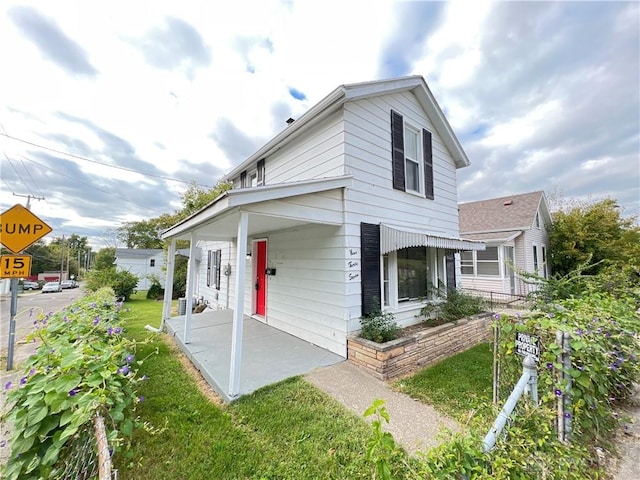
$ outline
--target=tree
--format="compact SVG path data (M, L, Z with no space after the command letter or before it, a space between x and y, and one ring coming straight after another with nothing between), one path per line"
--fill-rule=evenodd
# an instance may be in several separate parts
M198 211L223 193L232 188L232 183L219 181L212 189L208 190L200 188L194 181L181 196L183 207L176 212L177 221L181 220Z
M176 223L176 215L163 214L159 217L152 218L147 220L127 222L121 225L117 230L118 239L129 248L150 249L163 248L164 243L160 237L161 232Z
M115 248L109 247L108 248L104 248L97 252L93 265L93 270L115 270Z
M609 198L596 202L575 204L568 208L553 212L553 223L549 229L550 238L549 261L552 272L561 276L566 275L588 262L591 266L583 271L587 274L597 274L607 268L629 265L638 265L640 261L640 230L634 217L623 218L615 200Z

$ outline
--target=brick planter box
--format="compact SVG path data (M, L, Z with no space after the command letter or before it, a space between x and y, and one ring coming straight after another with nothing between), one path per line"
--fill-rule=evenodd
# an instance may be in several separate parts
M463 351L479 343L490 340L492 336L491 324L492 318L490 313L484 313L435 327L426 327L409 335L381 344L358 337L347 337L347 351L348 360L366 369L370 374L379 379L386 380L402 376L418 368L428 366L448 357Z

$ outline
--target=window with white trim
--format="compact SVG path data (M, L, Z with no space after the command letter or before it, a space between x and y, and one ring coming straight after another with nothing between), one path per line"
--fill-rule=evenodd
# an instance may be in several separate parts
M546 248L544 245L541 248L542 262L542 274L544 278L548 278L547 260L546 255Z
M423 247L409 247L382 255L382 281L383 303L385 307L396 307L402 304L421 301L426 299L430 299L433 295L430 286L438 283L433 253L431 248Z
M423 184L422 163L419 159L421 158L420 137L419 132L410 127L405 125L404 131L405 177L405 185L406 191L421 193Z
M461 273L464 275L475 275L475 268L473 251L460 251L461 267Z
M538 249L537 245L534 244L532 247L533 263L533 268L535 273L538 273L539 271L538 253Z
M461 266L461 274L473 276L500 276L500 258L498 246L487 246L484 251L464 251L460 252Z

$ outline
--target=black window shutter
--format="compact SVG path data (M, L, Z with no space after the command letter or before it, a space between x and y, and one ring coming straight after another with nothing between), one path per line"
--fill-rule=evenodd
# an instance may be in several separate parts
M381 307L380 263L380 225L374 224L361 223L361 310L363 316L380 311Z
M446 265L445 264L446 272L447 291L455 290L456 288L455 258L454 253L451 253L446 255L445 259Z
M207 275L206 282L207 286L211 286L211 281L212 255L213 251L209 250L207 253Z
M247 187L247 173L246 171L242 171L240 175L240 187L243 188Z
M391 110L391 136L392 158L392 168L393 188L399 190L405 191L405 169L404 164L405 160L404 155L404 137L403 116L392 110Z
M265 159L262 159L257 162L257 185L265 185Z
M220 290L221 280L221 251L220 249L215 251L215 286L217 290Z
M423 128L423 153L424 161L425 183L425 192L426 198L433 200L434 198L434 179L433 164L432 141L432 133Z

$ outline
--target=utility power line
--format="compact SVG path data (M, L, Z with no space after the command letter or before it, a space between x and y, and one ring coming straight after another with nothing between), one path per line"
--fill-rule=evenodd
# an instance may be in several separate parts
M153 174L125 167L109 164L71 153L49 147L7 134L6 132L0 132L0 135L12 140L38 148L69 157L79 160L96 164L107 167L126 171L164 180L187 184L190 185L192 182L165 176ZM200 184L196 182L196 185L207 188L213 188L213 185Z

